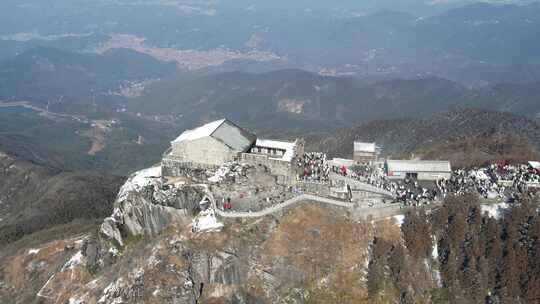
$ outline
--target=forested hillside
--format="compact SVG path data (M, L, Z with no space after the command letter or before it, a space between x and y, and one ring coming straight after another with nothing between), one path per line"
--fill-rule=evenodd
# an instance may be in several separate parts
M521 162L537 158L540 147L540 127L538 121L507 113L472 109L459 108L451 111L438 113L423 119L406 119L380 120L358 125L357 127L339 130L335 135L325 136L315 135L307 138L309 149L316 151L321 150L325 151L332 155L344 157L352 157L352 142L356 140L360 141L377 142L383 149L383 154L388 157L398 158L403 157L423 157L429 159L450 159L457 166L479 165L487 162L506 159Z
M375 239L373 245L373 258L370 262L368 274L368 290L372 299L377 299L383 303L387 301L398 301L402 303L418 303L423 298L435 303L536 303L539 298L539 266L540 247L538 241L540 237L540 215L538 211L538 201L526 201L498 211L496 216L485 214L476 197L470 196L448 199L441 208L431 213L427 213L421 209L407 213L401 228L405 245L388 243L385 239ZM435 274L431 280L415 280L415 276L424 271L426 266ZM440 289L428 289L430 285L422 282L436 282Z
M122 177L87 171L64 171L44 166L37 165L24 159L11 156L0 151L0 245L4 246L27 235L76 220L89 221L102 218L112 213L112 204L123 181Z
M88 119L80 120L75 117L61 117L50 115L43 115L39 112L19 107L12 108L0 108L0 149L5 152L31 161L38 164L63 170L96 170L102 172L125 175L137 169L150 165L159 161L163 152L168 148L170 140L181 131L177 127L169 123L158 122L148 118L122 113L115 113L113 117L107 116L101 119L92 120Z

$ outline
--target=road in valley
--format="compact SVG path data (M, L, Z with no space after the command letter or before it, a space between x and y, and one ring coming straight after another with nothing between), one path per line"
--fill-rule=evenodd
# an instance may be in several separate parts
M46 117L53 119L56 118L66 118L75 120L81 122L87 123L89 122L87 118L83 116L52 112L47 109L41 108L33 105L27 101L14 101L12 102L0 101L0 108L15 107L21 107L35 111Z

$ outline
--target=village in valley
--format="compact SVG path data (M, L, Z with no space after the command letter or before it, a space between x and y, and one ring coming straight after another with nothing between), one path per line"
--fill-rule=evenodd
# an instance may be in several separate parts
M356 219L399 217L411 208L428 208L439 205L447 196L471 194L479 196L483 203L483 211L491 212L528 196L533 197L540 184L540 163L532 160L527 164L515 164L495 163L476 168L452 168L450 161L432 160L399 160L384 156L384 148L374 143L356 141L351 143L355 149L350 159L328 157L325 153L305 150L305 141L300 138L293 141L283 141L258 138L256 134L227 119L221 119L184 132L171 143L171 147L164 153L160 166L135 173L131 179L155 190L193 186L203 188L205 194L199 204L200 212L193 221L193 231L199 231L219 229L223 226L219 218L254 218L280 212L289 207L301 203L314 203L347 210ZM152 179L151 184L144 179Z

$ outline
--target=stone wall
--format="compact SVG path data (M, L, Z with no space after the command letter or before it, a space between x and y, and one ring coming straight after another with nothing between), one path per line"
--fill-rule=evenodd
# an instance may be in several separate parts
M389 179L394 180L396 180L405 179L408 173L416 173L417 175L417 180L424 181L434 181L442 179L450 179L452 173L448 172L402 172L394 171L392 176L389 176Z
M162 176L169 177L185 176L189 176L197 178L201 178L206 170L216 170L219 166L200 164L187 161L181 158L170 155L164 157L161 162L162 172Z
M355 151L353 154L353 160L360 163L366 163L377 160L377 155L374 153L367 152Z
M295 183L295 187L301 190L302 192L307 193L313 194L321 196L332 197L338 197L335 195L335 191L333 191L328 183L305 182L303 181L296 181Z
M240 160L241 162L255 166L265 166L270 170L271 174L277 176L279 184L292 184L296 179L296 174L290 162L269 158L268 156L264 155L246 153L242 153L240 156Z

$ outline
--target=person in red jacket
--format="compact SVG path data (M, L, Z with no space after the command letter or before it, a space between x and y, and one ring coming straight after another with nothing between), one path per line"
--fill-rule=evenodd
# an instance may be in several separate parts
M341 174L344 176L348 175L347 174L347 169L345 165L344 164L341 168Z
M229 196L226 200L226 202L224 204L224 208L225 210L229 210L232 209L232 206L230 197Z

